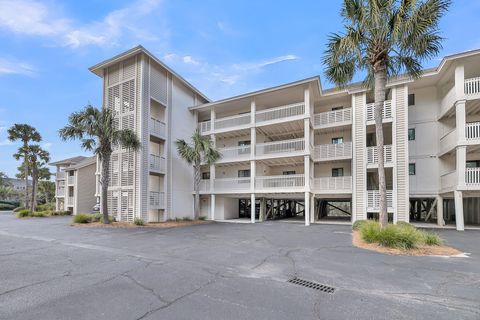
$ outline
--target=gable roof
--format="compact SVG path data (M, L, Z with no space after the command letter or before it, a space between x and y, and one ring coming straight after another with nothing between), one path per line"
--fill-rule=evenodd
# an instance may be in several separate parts
M75 156L77 157L73 157L49 163L49 165L55 166L56 165L71 165L76 164L88 158L84 156Z

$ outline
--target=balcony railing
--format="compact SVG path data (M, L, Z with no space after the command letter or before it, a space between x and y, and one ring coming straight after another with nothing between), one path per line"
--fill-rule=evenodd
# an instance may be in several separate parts
M163 157L157 155L151 154L150 155L150 170L161 172L165 172L166 170L166 159Z
M456 100L456 95L455 86L452 86L442 99L441 102L441 115L445 114L454 104Z
M58 190L57 188L56 196L59 197L64 197L65 195L65 188L59 188Z
M231 178L225 178L215 179L213 180L214 186L214 190L215 192L219 192L242 191L246 191L250 189L250 184L251 178L249 177L235 177Z
M450 189L454 187L457 183L457 175L455 170L448 173L441 175L440 180L441 178L441 188L444 189Z
M209 192L210 190L210 179L201 179L199 185L199 192Z
M56 179L59 180L64 180L65 178L65 172L57 172L56 175Z
M198 128L200 132L201 133L203 134L211 131L211 121L209 120L207 121L205 121L198 123Z
M269 155L283 153L288 153L288 154L297 152L301 152L305 150L305 141L302 137L301 139L297 139L281 141L270 142L258 144L256 146L256 156Z
M475 186L480 187L480 168L466 168L465 177L465 183L469 186Z
M351 107L346 109L343 109L325 112L319 113L314 115L313 119L314 127L316 128L331 127L337 125L346 124L351 123L352 119L352 111Z
M250 113L244 113L246 114L237 115L221 118L216 119L215 122L214 130L219 130L238 127L239 126L247 125L251 123L251 118Z
M476 78L465 79L464 90L464 91L467 96L471 95L480 94L480 77L474 77Z
M67 180L67 184L72 185L74 184L74 181L75 177L73 176L68 176Z
M160 137L165 137L166 135L166 124L163 122L159 120L152 117L151 116L150 123L150 131L151 133Z
M221 153L222 157L219 161L226 160L245 160L250 158L251 151L251 147L249 145L247 146L238 146L232 147L220 148L217 150Z
M267 109L256 112L256 122L258 123L270 121L275 120L283 119L300 115L305 113L305 105L302 101L301 103L297 103L289 105L272 108Z
M72 206L74 205L74 197L70 197L72 196L68 197L67 201L67 205Z
M467 123L465 129L466 130L465 134L467 141L473 140L480 139L480 122L473 122L471 123Z
M380 194L378 190L368 190L367 193L367 208L370 210L379 210L380 196ZM392 207L393 209L393 192L392 190L388 190L386 191L387 199L387 208L391 209Z
M441 136L440 143L440 153L444 153L447 152L453 148L454 148L457 142L457 130L453 129L442 137Z
M371 147L367 147L367 164L371 164L370 165L379 163L378 162L378 157L377 146L373 146ZM392 149L393 151L392 145L384 145L384 163L387 164L391 164L393 161L393 154Z
M295 188L301 188L305 186L305 179L304 174L296 174L294 175L290 175L268 176L257 176L255 179L255 187L258 189L272 189Z
M351 192L352 188L352 176L342 176L340 177L321 177L313 179L312 188L315 192L330 192L335 193L335 191Z
M165 196L164 192L159 192L151 191L150 194L150 208L155 209L164 209L165 207Z
M391 119L392 117L392 102L391 100L387 100L384 102L384 106L382 112L383 119ZM373 103L369 103L371 104L367 104L366 108L367 114L367 118L366 116L367 121L374 121L375 119L375 104Z
M313 159L316 161L323 161L341 159L348 159L352 157L352 142L346 142L341 144L334 144L318 145L314 146Z

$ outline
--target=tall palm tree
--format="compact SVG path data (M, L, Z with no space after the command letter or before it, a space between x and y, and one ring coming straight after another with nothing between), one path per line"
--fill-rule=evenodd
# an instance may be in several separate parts
M8 130L8 139L11 141L21 141L23 144L21 148L25 151L31 141L36 142L41 142L42 138L38 131L33 127L27 124L15 124L10 128ZM24 166L25 174L24 172L25 186L25 207L28 208L28 181L29 171L28 173L29 168L26 164L27 160L24 153L21 158L23 158Z
M195 193L194 210L194 217L196 220L199 216L200 210L200 198L199 191L201 176L200 177L201 169L201 164L204 163L209 165L213 164L221 158L221 154L216 150L211 140L208 136L202 136L197 129L192 136L192 144L189 144L182 139L178 139L176 142L178 154L189 164L194 166L194 189Z
M440 52L442 39L439 34L438 24L442 16L449 8L451 0L344 0L341 12L344 22L345 31L341 34L335 33L330 35L327 47L323 61L326 67L325 76L332 82L340 86L344 86L351 82L354 75L358 72L366 73L364 84L370 89L374 89L375 111L374 110L378 159L378 167L380 202L380 213L379 218L382 228L388 223L386 193L386 182L384 166L384 140L382 122L382 114L386 93L387 79L397 76L403 73L413 78L418 78L422 72L422 62L435 56Z
M37 200L37 186L39 178L39 169L45 166L50 160L50 156L48 151L44 150L38 145L28 145L26 148L22 146L19 150L14 156L17 160L24 156L27 158L26 164L28 167L31 174L32 180L32 192L30 204L30 211L33 212L36 210Z
M101 188L101 197L103 220L104 225L109 223L108 215L107 194L110 181L110 162L113 146L118 146L132 150L138 150L141 144L136 135L132 130L126 129L119 130L115 129L114 121L115 115L111 109L104 108L100 110L88 104L82 111L73 113L69 116L69 124L59 130L59 135L63 141L77 139L81 141L82 148L87 151L93 151L99 158L101 162L101 176L100 180Z

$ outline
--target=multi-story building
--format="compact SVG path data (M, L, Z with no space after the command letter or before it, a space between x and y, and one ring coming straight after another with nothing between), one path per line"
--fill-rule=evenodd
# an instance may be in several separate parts
M179 138L188 139L196 127L204 135L210 137L223 156L215 165L202 167L201 206L202 214L212 220L247 218L252 222L285 217L301 217L307 224L334 219L353 221L377 217L379 212L378 167L372 95L358 83L347 88L322 89L319 76L234 97L212 102L142 47L137 47L91 68L92 72L102 77L104 85L104 105L117 113L117 127L134 129L142 141L142 150L134 152L117 149L112 158L111 185L109 189L109 208L119 219L131 221L135 215L149 221L158 221L173 217L193 215L192 169L175 152L174 141ZM480 224L480 115L480 50L445 57L437 68L426 70L420 79L413 80L403 76L388 82L388 92L383 111L388 210L391 221L435 221L440 225L456 223L457 229L462 230L465 224Z

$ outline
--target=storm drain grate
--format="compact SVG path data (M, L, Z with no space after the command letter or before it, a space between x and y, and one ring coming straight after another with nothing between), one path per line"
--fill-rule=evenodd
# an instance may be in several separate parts
M289 279L288 282L294 284L298 285L317 290L330 294L333 294L336 288L325 285L305 280L295 277L296 278Z

